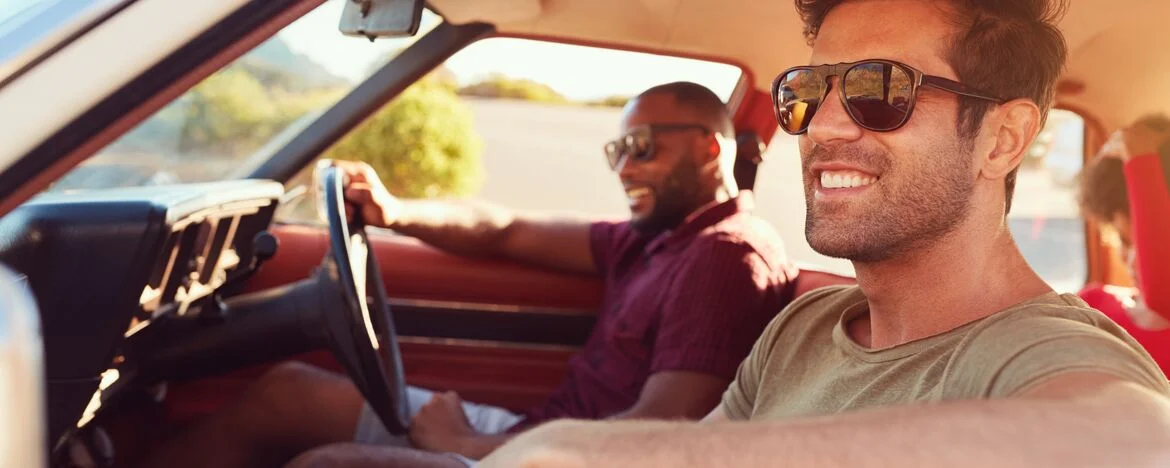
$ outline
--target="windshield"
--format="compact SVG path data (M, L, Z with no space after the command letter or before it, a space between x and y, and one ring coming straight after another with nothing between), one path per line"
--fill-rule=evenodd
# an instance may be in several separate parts
M326 2L254 49L201 82L56 182L48 191L61 191L215 181L242 176L261 164L300 130L411 43L441 22L441 18L429 11L424 12L419 34L411 38L371 41L342 35L336 28L345 2Z
M115 0L0 0L0 83L10 78L12 74L49 48L92 19L123 2Z

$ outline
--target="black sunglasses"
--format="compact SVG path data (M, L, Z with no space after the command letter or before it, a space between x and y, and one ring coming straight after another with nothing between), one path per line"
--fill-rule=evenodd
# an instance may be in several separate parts
M772 93L775 114L781 128L789 134L798 135L806 132L810 123L829 91L830 77L839 76L837 91L847 113L856 124L871 131L886 132L896 130L908 121L913 111L919 89L924 85L962 96L990 101L1001 104L1005 101L962 83L945 78L926 74L908 65L890 60L872 59L863 61L826 65L793 67L781 73L773 82Z
M628 159L635 162L647 162L652 160L654 156L654 134L690 130L699 130L705 133L713 133L708 127L700 124L653 124L631 128L629 132L605 144L603 148L610 168L616 170Z

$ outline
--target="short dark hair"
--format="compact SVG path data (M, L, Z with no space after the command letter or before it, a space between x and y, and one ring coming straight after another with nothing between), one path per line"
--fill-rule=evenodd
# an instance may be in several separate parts
M731 139L735 138L734 126L727 105L710 89L697 83L685 81L676 81L655 86L644 91L637 96L641 97L654 94L664 94L672 96L677 104L696 110L703 119L707 120L707 124L727 138Z
M1123 168L1124 164L1120 159L1112 157L1098 157L1091 161L1080 174L1077 197L1077 201L1083 215L1103 223L1112 223L1117 214L1128 216L1130 212L1125 176Z
M1054 102L1056 82L1064 67L1067 55L1067 45L1057 23L1067 9L1069 0L946 0L952 22L957 28L944 57L961 81L1003 99L1028 98L1038 105L1042 113L1041 126ZM804 34L810 44L814 41L825 18L834 7L851 0L795 0L795 5L804 23ZM993 104L979 99L961 98L957 126L960 135L968 139L973 138L978 131L983 118ZM1010 212L1018 167L1005 179L1006 211Z

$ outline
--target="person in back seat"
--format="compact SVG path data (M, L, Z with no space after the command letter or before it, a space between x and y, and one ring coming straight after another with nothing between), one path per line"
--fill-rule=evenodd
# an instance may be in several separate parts
M1116 132L1094 160L1086 167L1081 176L1078 200L1083 214L1099 224L1103 236L1117 243L1121 254L1138 286L1137 290L1097 284L1089 285L1078 294L1091 306L1101 311L1123 327L1140 343L1165 372L1170 373L1170 242L1165 241L1170 233L1170 130L1170 118L1158 115L1144 118L1129 127Z
M392 198L369 165L337 162L351 177L345 193L369 225L386 227L455 253L479 256L499 256L555 269L599 276L606 286L596 326L585 347L571 359L565 382L548 400L518 415L501 408L463 402L458 395L412 388L407 392L413 418L408 440L391 437L347 377L301 364L284 364L263 377L237 401L159 451L150 462L158 466L272 466L319 445L354 441L359 444L410 447L441 453L439 460L466 463L484 456L517 433L542 422L561 418L610 419L697 419L712 409L766 324L789 301L797 269L787 260L779 235L754 213L751 192L738 190L732 176L735 134L727 108L713 92L697 83L675 82L648 89L624 108L619 137L603 147L609 166L619 177L629 202L630 220L620 222L556 219L524 215L495 206L447 201L409 201ZM297 462L342 465L361 449L325 450L307 453ZM419 464L430 455L406 449L388 450Z

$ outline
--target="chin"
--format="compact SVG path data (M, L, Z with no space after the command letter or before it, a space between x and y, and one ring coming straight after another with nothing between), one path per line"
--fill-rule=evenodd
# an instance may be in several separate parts
M879 262L891 258L900 249L878 242L872 238L867 238L863 232L846 227L840 228L816 227L811 224L806 227L806 239L813 250L828 257L846 259L854 262L867 263Z

